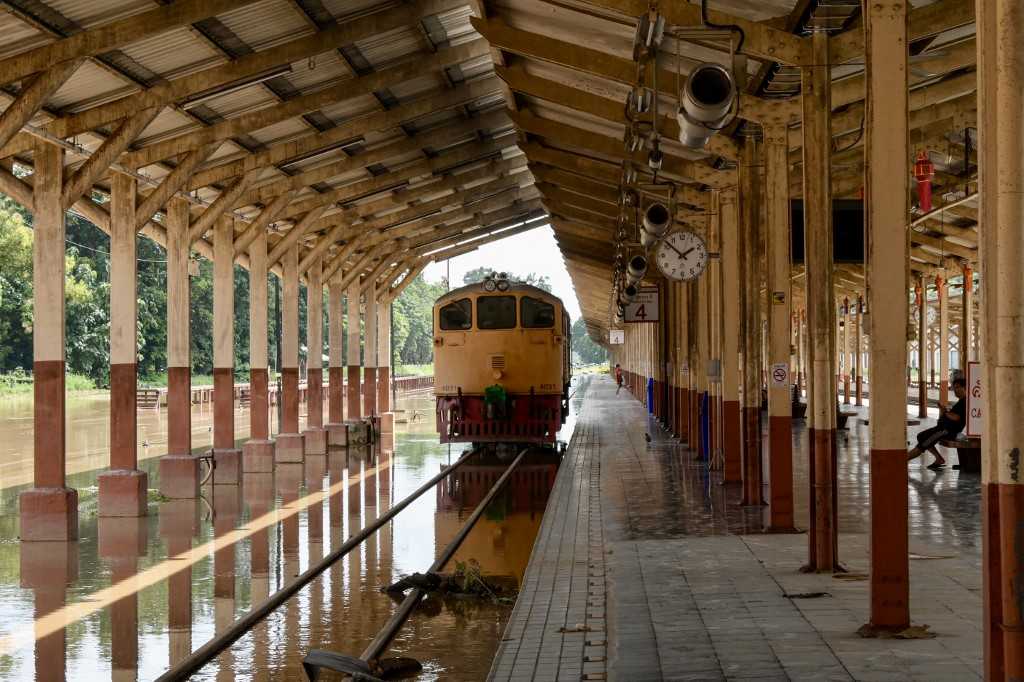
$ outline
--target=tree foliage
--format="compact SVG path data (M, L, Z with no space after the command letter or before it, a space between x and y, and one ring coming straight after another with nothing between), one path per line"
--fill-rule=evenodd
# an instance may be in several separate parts
M593 341L587 332L582 316L574 322L571 329L571 342L573 363L578 366L605 363L608 359L607 350Z

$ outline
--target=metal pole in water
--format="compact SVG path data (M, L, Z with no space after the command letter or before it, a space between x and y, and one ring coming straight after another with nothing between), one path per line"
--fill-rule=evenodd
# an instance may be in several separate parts
M479 451L475 449L467 452L453 464L431 478L370 525L363 528L316 564L312 566L263 602L255 606L230 627L204 644L158 678L155 682L168 682L186 679L228 647L334 563L350 552L420 496L454 471Z

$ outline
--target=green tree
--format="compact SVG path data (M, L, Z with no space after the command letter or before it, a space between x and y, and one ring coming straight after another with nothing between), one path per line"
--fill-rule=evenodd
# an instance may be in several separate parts
M573 360L574 364L581 365L599 364L607 362L608 356L607 350L593 341L587 332L582 316L571 325L571 343Z
M547 275L541 275L531 272L524 277L511 273L507 273L510 280L523 283L537 287L550 293L553 291L550 279ZM488 277L498 272L491 267L479 267L465 273L463 277L463 283L467 285L481 282Z
M9 372L16 368L29 369L32 365L31 313L32 289L32 234L18 205L6 197L0 196L0 253L4 254L0 261L0 371Z

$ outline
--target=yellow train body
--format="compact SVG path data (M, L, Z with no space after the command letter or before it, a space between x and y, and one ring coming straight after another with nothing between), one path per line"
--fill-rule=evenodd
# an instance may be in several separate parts
M437 300L433 310L435 391L438 407L438 428L443 440L474 442L482 441L535 442L554 442L554 424L563 422L571 373L570 322L561 300L536 286L510 282L506 291L487 291L481 283L451 291ZM495 395L506 396L505 402L495 407Z

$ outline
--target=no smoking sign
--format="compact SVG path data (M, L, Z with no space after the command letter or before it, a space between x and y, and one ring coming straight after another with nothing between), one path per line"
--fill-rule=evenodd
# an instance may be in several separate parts
M787 364L783 363L772 364L771 373L772 382L774 387L787 387L788 383L789 369Z

